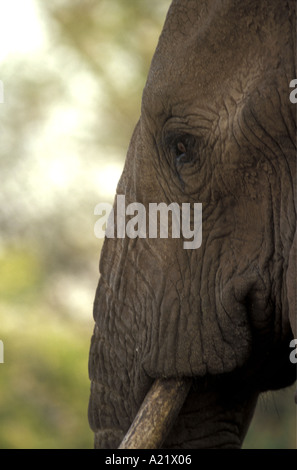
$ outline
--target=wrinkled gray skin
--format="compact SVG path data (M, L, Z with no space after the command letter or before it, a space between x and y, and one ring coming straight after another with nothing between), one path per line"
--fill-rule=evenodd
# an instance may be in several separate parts
M91 384L89 411L90 424L95 433L95 447L116 448L128 429L155 377L194 377L194 385L163 447L198 448L240 448L250 422L258 395L262 391L284 387L294 382L297 370L289 360L289 342L293 338L292 327L296 313L296 296L294 248L296 241L296 108L289 100L290 81L297 77L295 59L295 0L173 0L151 67L143 95L141 115L130 144L124 170L116 192L126 196L126 203L141 202L147 207L150 202L198 202L203 203L203 242L198 250L184 250L182 239L109 239L105 241L100 263L101 276L94 304L95 327L91 345L89 365ZM184 146L186 155L178 159Z

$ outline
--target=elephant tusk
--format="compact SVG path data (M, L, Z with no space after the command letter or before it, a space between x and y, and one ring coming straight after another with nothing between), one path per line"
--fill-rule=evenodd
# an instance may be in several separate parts
M118 449L156 449L160 448L174 423L184 403L192 384L192 380L185 378L183 379L156 379L146 396L135 418L126 435L120 445Z

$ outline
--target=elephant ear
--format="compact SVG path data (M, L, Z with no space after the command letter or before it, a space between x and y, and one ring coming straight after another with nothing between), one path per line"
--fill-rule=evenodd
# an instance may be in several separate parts
M293 243L290 251L288 267L286 280L287 288L287 292L289 304L289 314L290 322L293 334L296 339L297 337L297 288L296 284L297 272L297 231L296 231Z

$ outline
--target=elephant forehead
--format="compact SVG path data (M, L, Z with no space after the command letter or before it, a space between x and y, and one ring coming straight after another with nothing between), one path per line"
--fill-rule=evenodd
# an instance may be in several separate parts
M274 1L272 5L267 2L249 1L245 2L233 1L222 2L213 0L201 2L193 1L185 2L177 0L172 3L151 67L143 97L143 104L145 108L151 109L153 105L155 111L170 113L174 103L180 101L184 95L186 102L199 100L200 108L209 108L212 102L217 103L231 94L231 90L236 91L238 100L250 89L255 88L257 83L265 81L266 75L279 68L281 60L284 68L288 62L288 73L294 64L292 37L293 26L290 20L289 10L294 8L294 2Z

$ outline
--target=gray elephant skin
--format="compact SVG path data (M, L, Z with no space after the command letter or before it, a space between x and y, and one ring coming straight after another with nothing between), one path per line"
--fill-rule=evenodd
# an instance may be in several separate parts
M131 139L123 172L116 193L125 196L126 205L137 201L148 208L150 203L201 203L203 208L202 243L198 249L184 249L182 238L117 237L105 239L100 261L100 277L94 304L95 325L90 347L89 368L91 387L88 413L96 448L117 448L131 425L147 393L156 379L192 378L192 386L171 430L164 437L163 448L241 448L260 393L289 386L296 380L296 365L289 361L291 340L296 336L296 105L290 102L290 81L296 78L296 13L295 0L173 0L154 55L142 98L141 115Z

